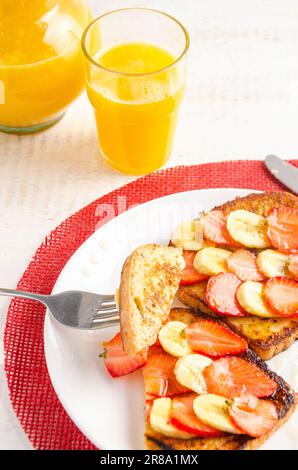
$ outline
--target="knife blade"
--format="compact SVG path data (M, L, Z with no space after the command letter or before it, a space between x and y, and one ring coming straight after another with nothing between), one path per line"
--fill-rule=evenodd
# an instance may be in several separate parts
M265 159L264 163L272 175L279 181L296 194L298 194L298 168L297 168L275 155L268 155Z

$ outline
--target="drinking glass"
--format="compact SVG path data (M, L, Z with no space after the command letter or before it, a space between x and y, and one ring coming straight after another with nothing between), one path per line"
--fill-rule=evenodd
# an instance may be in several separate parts
M82 38L82 46L86 59L86 85L89 99L94 109L99 141L100 151L104 159L114 168L122 172L136 175L148 173L161 167L168 160L172 147L178 113L185 89L186 55L189 45L188 33L179 21L169 15L159 11L142 8L129 8L110 12L94 20L86 29Z

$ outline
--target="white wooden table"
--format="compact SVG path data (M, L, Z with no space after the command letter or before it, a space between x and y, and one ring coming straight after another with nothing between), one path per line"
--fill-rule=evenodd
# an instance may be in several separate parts
M164 10L179 18L189 30L191 39L187 95L182 108L175 146L169 166L233 159L260 159L269 153L275 153L287 158L298 156L298 5L296 0L249 0L159 0L153 1L89 0L95 13L126 6L147 6ZM48 232L69 215L96 198L135 178L111 171L99 158L96 133L92 112L86 97L82 95L59 124L44 133L23 137L0 135L0 286L14 287L38 246ZM0 449L30 449L31 445L24 434L10 406L3 370L3 352L2 339L8 300L0 298Z

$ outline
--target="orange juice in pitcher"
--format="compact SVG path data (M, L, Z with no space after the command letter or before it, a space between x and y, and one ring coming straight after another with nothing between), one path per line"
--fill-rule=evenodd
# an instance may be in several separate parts
M59 120L69 103L75 99L82 90L84 85L84 75L83 56L80 46L80 39L83 31L90 20L90 12L85 2L81 0L24 0L20 1L2 0L0 4L0 94L0 130L8 132L25 133L44 129Z

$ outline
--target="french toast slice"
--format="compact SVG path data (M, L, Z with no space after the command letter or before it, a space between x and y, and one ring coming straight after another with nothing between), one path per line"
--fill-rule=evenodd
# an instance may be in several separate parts
M248 342L251 349L257 353L263 360L267 360L282 351L288 348L298 337L298 318L286 318L282 319L276 318L263 318L254 316L240 317L223 316L219 317L232 329L243 336ZM253 194L230 201L216 208L226 214L235 210L244 209L266 217L272 208L284 206L292 207L298 209L298 197L286 192L266 192L268 193ZM206 281L188 286L180 286L176 296L183 304L197 311L203 312L218 318L218 315L209 308L205 300Z
M146 351L156 341L158 333L170 311L171 305L181 279L181 272L185 265L181 247L177 248L152 244L148 244L138 248L128 257L123 266L119 291L119 304L121 333L124 350L131 356L135 356Z
M145 449L150 450L250 450L258 448L272 434L289 419L296 406L295 395L288 384L279 376L270 370L264 362L252 351L250 350L239 356L256 365L267 375L279 385L275 394L271 399L276 407L278 415L278 421L274 429L269 433L259 438L250 437L246 435L227 434L221 437L213 438L206 438L201 437L189 439L177 439L167 437L153 430L148 421L146 422L145 437ZM183 321L185 323L190 324L196 321L200 317L208 318L208 316L198 312L195 313L188 309L177 308L171 310L170 315L171 320ZM217 320L222 324L225 324L221 320Z

